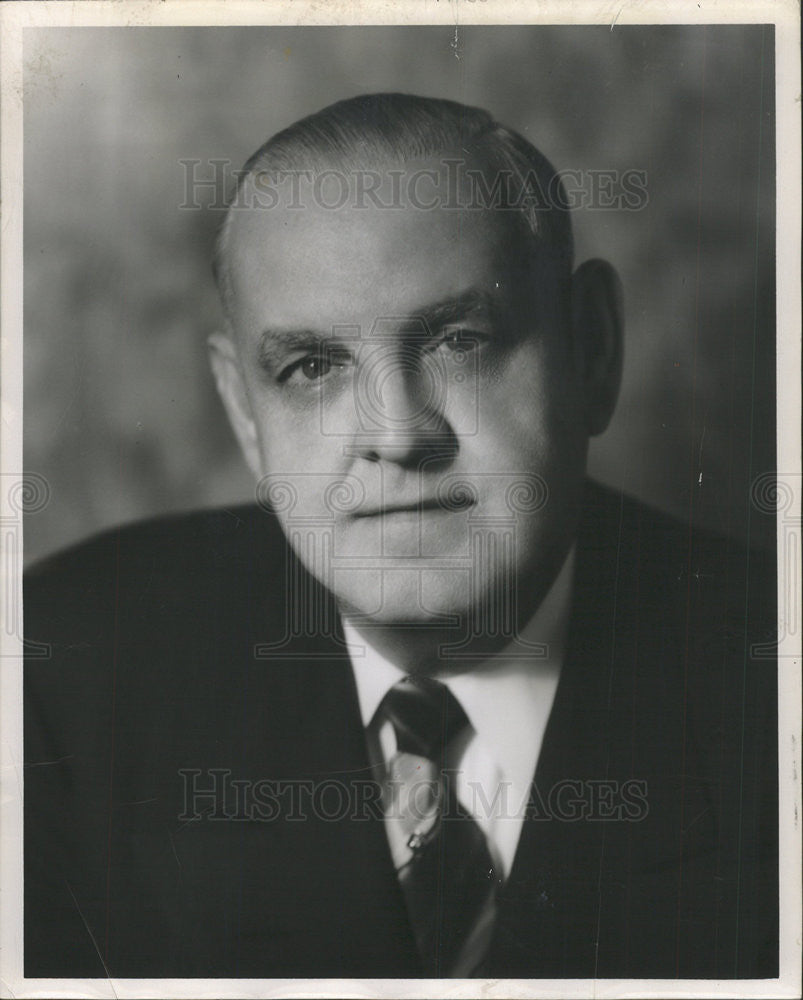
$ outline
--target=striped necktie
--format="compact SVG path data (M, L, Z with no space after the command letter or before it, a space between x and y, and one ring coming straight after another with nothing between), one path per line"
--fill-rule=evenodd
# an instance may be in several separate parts
M381 717L390 721L396 734L397 752L389 763L385 791L385 813L391 850L426 977L470 976L478 966L488 945L493 925L495 891L500 879L495 871L482 830L457 802L451 776L445 771L447 747L471 726L462 708L446 686L429 678L409 675L390 689L380 706Z

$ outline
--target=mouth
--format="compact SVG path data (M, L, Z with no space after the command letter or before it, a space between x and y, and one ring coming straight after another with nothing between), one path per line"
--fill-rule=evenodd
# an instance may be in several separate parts
M434 498L408 503L390 503L379 506L365 508L355 512L353 516L355 519L366 518L385 517L395 515L404 515L421 514L425 512L438 512L444 514L457 513L457 508L447 505ZM470 503L459 508L462 512L474 503Z

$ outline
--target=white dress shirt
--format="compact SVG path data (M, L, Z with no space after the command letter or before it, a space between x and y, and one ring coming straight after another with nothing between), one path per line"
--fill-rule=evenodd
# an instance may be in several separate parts
M455 792L463 808L476 818L486 836L492 860L505 879L509 875L517 847L530 790L559 679L564 653L575 549L570 551L553 585L519 638L546 646L546 656L511 656L514 643L479 664L466 663L465 671L438 677L458 700L472 726L467 738L460 740L452 755L447 757L447 767L456 771ZM367 730L373 765L386 766L396 752L395 732L389 721L373 718L386 692L406 674L374 649L346 618L343 624L355 678L362 719Z

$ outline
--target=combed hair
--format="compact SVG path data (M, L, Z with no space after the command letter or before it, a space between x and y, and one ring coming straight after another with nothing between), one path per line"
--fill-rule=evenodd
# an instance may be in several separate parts
M562 283L571 274L573 245L570 216L560 181L548 160L520 134L497 123L487 111L447 100L396 93L377 93L342 100L300 120L268 139L248 160L238 176L237 186L214 243L213 270L224 306L228 310L231 293L227 256L232 209L249 177L307 170L313 175L332 169L361 170L376 169L378 163L401 163L458 150L468 158L474 153L483 153L490 170L506 171L522 185L534 175L540 191L552 193L546 205L528 200L513 214L525 223L534 259L552 266L554 276Z

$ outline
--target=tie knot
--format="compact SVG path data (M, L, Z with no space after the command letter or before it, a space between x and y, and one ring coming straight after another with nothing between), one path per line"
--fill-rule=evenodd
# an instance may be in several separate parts
M461 706L446 685L427 677L408 675L392 687L383 698L380 710L394 727L399 752L413 754L437 761L442 757L446 747L469 723Z

